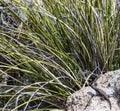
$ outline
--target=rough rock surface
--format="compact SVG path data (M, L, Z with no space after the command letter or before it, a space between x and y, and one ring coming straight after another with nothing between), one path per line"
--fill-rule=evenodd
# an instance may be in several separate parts
M90 87L85 87L76 92L70 96L68 98L66 104L67 111L120 111L120 106L119 108L120 102L120 70L115 70L117 71L111 71L104 74L101 74L101 75L97 81L96 80L96 84L97 88L102 89L109 97L109 99L111 103L111 108L110 110L110 106L108 102L109 101L107 101L100 96L95 95L97 94L95 90Z

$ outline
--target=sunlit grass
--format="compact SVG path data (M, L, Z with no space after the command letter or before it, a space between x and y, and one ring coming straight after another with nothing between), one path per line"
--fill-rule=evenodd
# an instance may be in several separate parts
M99 74L100 73L119 68L120 64L120 46L119 48L120 40L119 38L120 36L119 32L120 28L119 20L120 12L114 8L111 0L104 3L100 0L96 0L92 1L88 0L55 0L43 1L42 5L35 0L29 4L24 1L19 1L13 0L12 5L11 3L7 4L1 0L0 2L5 8L6 13L5 14L9 13L8 17L12 18L9 20L8 21L1 18L6 24L2 24L0 28L0 55L2 58L0 64L1 69L0 76L6 75L14 80L14 84L10 85L3 85L2 88L4 92L0 92L3 98L10 96L4 103L3 110L9 109L13 111L18 109L22 109L25 111L30 109L51 108L65 108L65 103L67 96L76 91L80 89L84 83L88 75L95 73ZM9 23L10 20L13 22ZM13 27L14 21L15 23Z

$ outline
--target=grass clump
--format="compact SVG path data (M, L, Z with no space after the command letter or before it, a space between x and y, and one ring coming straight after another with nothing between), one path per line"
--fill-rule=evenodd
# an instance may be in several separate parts
M2 98L7 98L6 105L2 106L4 110L9 109L13 111L19 109L25 110L46 108L65 108L65 101L68 95L72 93L81 88L86 79L88 75L86 74L96 73L96 75L102 72L119 68L120 64L119 59L120 61L119 53L120 55L119 43L120 45L119 32L120 27L119 18L120 14L118 9L115 8L112 0L108 1L108 0L105 3L100 0L51 0L47 1L43 0L40 4L37 0L30 2L26 2L23 0L12 0L11 2L7 3L2 0L0 2L5 11L9 13L4 12L8 19L1 15L0 40L0 58L1 56L0 67L1 67L0 72L1 77L6 74L7 78L7 84L4 83L1 87L4 92L0 92ZM0 13L4 16L3 12Z

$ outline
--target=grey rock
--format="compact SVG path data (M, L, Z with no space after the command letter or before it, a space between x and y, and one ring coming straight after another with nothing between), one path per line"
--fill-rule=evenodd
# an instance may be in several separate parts
M95 84L97 85L96 87L104 91L109 97L109 99L112 105L112 106L111 110L109 104L105 99L101 99L101 96L97 96L95 90L94 90L90 87L89 86L87 87L82 88L78 91L69 96L66 103L66 110L69 111L120 111L120 106L119 108L120 100L120 91L119 93L120 89L120 68L119 70L113 71L108 72L104 74L101 74L101 75L98 80L97 80ZM96 96L93 96L94 95Z

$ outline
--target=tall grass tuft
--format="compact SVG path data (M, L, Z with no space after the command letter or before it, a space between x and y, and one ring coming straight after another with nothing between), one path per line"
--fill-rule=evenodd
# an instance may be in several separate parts
M43 0L40 3L39 0L34 0L30 2L25 2L25 0L11 0L11 2L6 2L2 0L0 2L3 8L5 9L1 12L1 16L0 20L1 24L0 29L0 75L2 77L7 76L7 80L4 80L4 84L1 84L1 89L4 90L0 92L1 97L4 101L4 104L0 103L3 111L10 109L11 111L20 110L24 110L24 111L32 109L40 110L46 110L50 108L65 108L65 103L67 96L76 91L80 89L84 83L87 77L86 71L90 75L92 72L97 74L111 70L116 69L120 67L120 31L120 18L119 20L120 12L119 7L116 7L115 3L111 0L105 2L101 0Z

